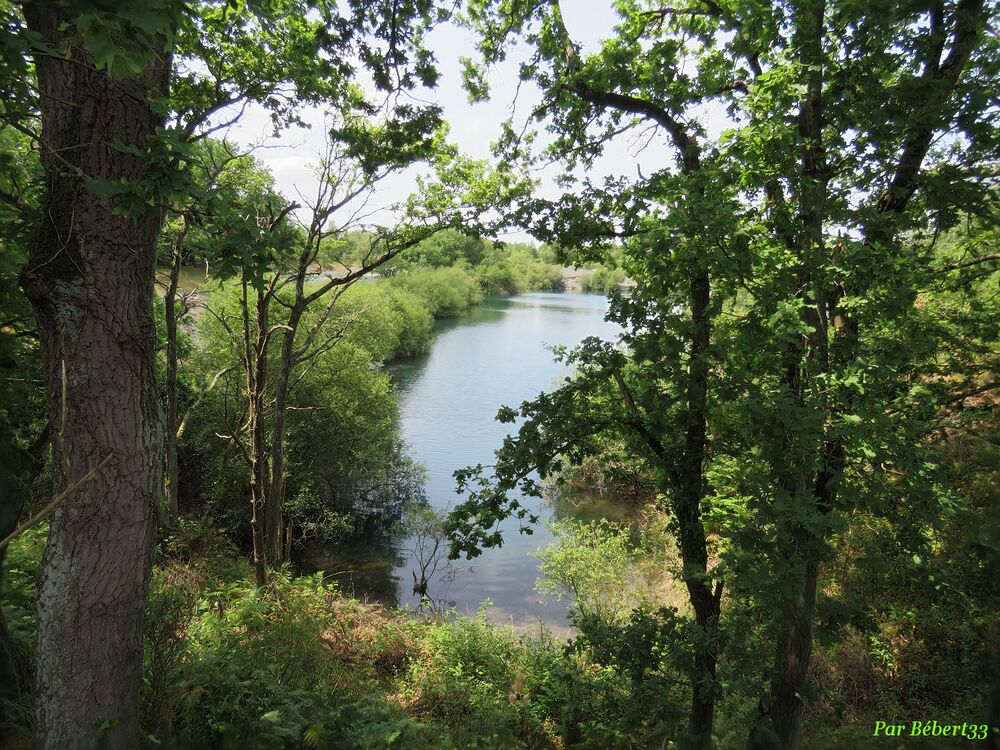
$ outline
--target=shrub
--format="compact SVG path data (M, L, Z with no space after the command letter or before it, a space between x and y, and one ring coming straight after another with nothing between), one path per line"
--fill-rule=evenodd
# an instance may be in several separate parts
M686 606L686 595L680 592L678 557L672 537L666 530L667 517L650 509L644 515L641 529L617 524L604 519L589 523L571 519L552 521L551 526L557 541L535 553L540 561L540 576L535 588L542 593L573 597L571 614L617 623L627 621L635 608L650 605Z
M158 702L147 701L145 715L156 742L175 747L269 748L332 747L343 748L426 747L430 744L423 727L372 690L377 673L389 674L400 669L411 646L403 625L374 608L340 596L317 575L297 579L276 574L268 589L255 589L247 577L191 596L182 576L160 570L153 584L148 615L164 617L172 644ZM147 674L163 663L163 655L147 653Z
M373 361L382 362L399 357L423 353L430 345L433 323L431 311L423 299L403 288L384 283L367 283L353 286L337 299L329 325L330 331L343 330L345 339L366 350Z
M475 275L484 293L490 295L498 295L506 293L514 293L521 291L515 271L509 263L504 261L487 265L483 264L475 269Z
M563 289L562 267L539 260L528 246L515 245L510 247L495 247L490 250L479 265L474 268L474 272L484 292L491 295L506 294L514 294L527 291L557 291Z
M475 278L465 269L457 267L428 270L417 270L401 274L393 279L393 283L422 299L432 315L436 318L454 317L468 311L471 306L482 301L482 294Z
M487 623L482 611L476 619L462 619L429 627L420 646L420 656L412 661L406 678L411 710L419 716L426 716L452 729L460 747L493 748L524 746L520 734L518 707L513 699L515 682L514 663L518 645L510 631Z
M540 577L536 585L538 592L556 595L559 599L568 594L573 598L573 609L578 612L596 615L603 618L616 619L625 615L632 604L635 573L628 530L603 520L593 524L589 524L572 520L556 520L549 525L559 541L538 551Z
M196 538L200 535L186 528L165 544L178 553L155 570L147 610L147 642L143 704L144 727L151 743L174 748L454 748L642 748L668 737L686 703L676 689L675 662L687 653L669 646L681 621L655 611L636 613L621 624L582 618L579 638L564 647L543 633L540 638L517 637L510 629L489 624L485 617L422 621L401 618L382 607L346 598L316 575L296 578L276 572L269 588L255 589L245 562L230 583L208 577L201 568L204 561L185 551L202 547L180 543L179 537Z
M409 357L425 353L429 349L433 334L433 316L429 308L419 296L402 288L388 287L391 303L400 315L401 323L393 358Z
M622 269L614 267L599 266L592 274L581 277L581 288L583 292L598 293L609 295L618 290L619 287L626 277Z
M513 267L519 291L561 291L564 285L561 266L552 265L533 259L524 259Z

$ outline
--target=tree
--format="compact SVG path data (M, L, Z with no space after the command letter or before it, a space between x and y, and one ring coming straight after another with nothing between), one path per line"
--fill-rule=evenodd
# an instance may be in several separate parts
M277 329L271 327L271 306L281 274L273 274L269 281L261 276L265 264L269 264L275 247L282 244L281 236L287 234L283 225L285 218L297 205L284 202L279 196L278 209L271 200L251 205L247 216L238 218L236 224L241 230L229 237L240 243L240 253L244 261L240 266L240 338L246 397L246 425L241 427L249 436L249 448L243 452L249 464L251 495L250 520L252 529L253 561L257 585L262 586L267 583L266 564L266 495L268 488L268 452L265 440L265 419L270 338ZM233 432L228 439L238 442L240 433ZM226 326L225 319L217 316ZM226 328L233 335L233 328Z
M712 181L719 175L715 163L705 163L697 131L683 122L684 100L659 103L666 81L651 80L655 94L625 95L590 84L589 80L599 70L610 72L616 85L629 87L637 72L626 68L616 70L597 55L581 68L578 49L565 28L558 2L525 6L510 15L485 3L472 5L470 14L483 33L482 49L487 63L502 59L507 36L527 26L538 13L543 19L539 33L530 35L538 48L530 68L522 68L522 76L537 77L547 98L537 113L553 111L557 138L553 151L567 158L572 167L579 159L588 164L603 142L614 136L624 118L629 126L646 117L663 130L677 154L679 175L659 175L656 190L669 190L690 212L688 217L668 217L664 225L642 224L639 205L624 206L621 198L591 190L580 200L570 197L553 218L527 221L541 239L571 247L578 241L582 250L616 237L648 233L657 252L674 255L668 261L669 280L650 278L650 284L671 283L672 288L642 298L648 309L640 313L637 305L620 319L632 314L639 321L652 304L668 329L657 333L669 336L668 348L686 355L684 372L676 371L669 399L680 407L654 419L671 419L671 431L685 436L682 441L665 444L658 435L643 428L638 406L620 374L616 381L640 432L644 432L658 463L669 469L664 473L676 517L686 585L702 636L694 654L692 701L688 732L701 747L709 745L713 718L718 624L723 584L710 573L707 541L700 510L706 491L704 479L711 318L708 252L727 237L736 210L730 193L712 193ZM639 66L647 64L638 57L643 29L637 26L621 34ZM593 121L606 132L594 143L588 142L586 125ZM635 203L655 202L655 196L636 191ZM625 341L634 346L649 345L638 335ZM683 319L672 311L678 304L691 313ZM703 207L713 214L711 222L692 207ZM642 11L635 7L629 20L637 24ZM527 211L541 213L543 204L535 203ZM609 44L603 55L619 57ZM680 50L671 49L666 62L676 58ZM666 51L658 48L649 53L651 57Z
M142 608L147 586L162 474L162 422L155 384L152 297L156 242L165 206L185 198L190 189L182 164L188 143L237 118L249 103L257 103L270 110L277 127L294 121L300 103L334 101L369 112L378 107L352 84L355 60L373 75L375 95L435 82L432 56L421 45L421 35L436 18L431 3L353 3L341 13L337 4L277 0L246 4L151 1L126 8L102 3L22 3L23 21L4 6L3 56L16 64L5 69L4 88L12 93L3 119L37 140L46 180L43 208L22 282L38 320L50 421L64 426L53 436L56 496L101 460L108 463L58 508L53 518L39 588L37 702L40 747L90 746L129 747L136 745ZM403 140L438 119L438 109L397 102L384 107L394 115L387 137ZM361 150L369 154L382 144L371 137ZM38 98L28 81L33 59ZM36 133L30 115L40 113L41 131ZM6 70L16 70L20 79L7 80Z
M506 191L526 189L516 176L498 177L460 156L436 138L427 140L423 152L408 142L404 152L385 149L365 167L332 139L318 168L319 181L315 197L307 202L304 219L290 217L297 206L270 195L251 197L251 205L239 208L222 233L232 242L237 238L231 253L225 254L221 270L236 269L241 283L240 320L235 322L214 311L209 310L231 335L234 348L242 353L247 396L245 423L229 433L232 441L248 435L249 443L244 452L250 470L251 512L255 566L258 586L266 583L266 569L286 559L291 533L283 518L287 480L284 455L291 393L319 356L336 346L364 309L342 321L335 318L340 297L358 281L445 229L469 222ZM380 181L420 158L434 159L438 180L424 185L422 195L412 197L396 228L365 226L368 245L353 267L318 272L317 265L321 250L331 239L354 229ZM277 361L273 370L270 364L276 353ZM256 217L248 223L242 216ZM246 227L234 233L234 226Z
M276 565L285 558L286 532L283 515L286 488L285 451L286 422L290 393L295 383L295 371L305 366L319 354L335 344L343 334L342 326L328 326L339 296L356 282L392 260L404 250L419 243L433 231L425 228L390 235L384 231L371 234L368 250L359 260L359 266L308 285L324 240L352 229L354 219L358 214L357 201L366 206L379 182L417 159L432 157L437 146L425 134L426 151L421 151L408 142L406 155L383 152L377 164L369 163L365 170L330 142L319 166L319 187L309 209L309 219L301 229L295 251L295 260L290 272L278 271L273 278L281 278L280 282L268 285L277 295L288 285L293 290L287 300L275 295L274 300L288 308L281 330L275 331L281 342L275 388L275 399L270 444L270 477L264 501L264 555L269 565ZM300 337L300 327L306 314L314 304L325 306ZM345 220L337 214L349 207ZM260 345L260 351L266 352L267 341Z
M171 207L173 216L165 223L160 240L168 246L169 269L164 287L165 358L165 465L164 488L166 518L172 520L178 515L179 489L177 443L182 422L178 411L178 351L179 325L192 309L195 290L180 291L179 284L181 269L199 261L207 265L221 260L218 254L226 242L212 235L214 214L228 209L236 191L246 192L260 186L253 179L251 159L248 154L238 153L230 144L207 138L196 144L189 167L193 190L182 205Z
M500 451L495 483L479 490L453 518L458 550L500 542L486 530L499 516L519 510L501 497L535 466L543 475L559 468L553 453L575 462L600 449L595 434L621 431L648 461L674 517L692 608L703 635L694 644L692 709L686 732L700 748L711 744L723 579L728 589L756 600L772 621L775 657L766 679L772 684L750 746L798 747L820 568L831 537L856 507L877 507L886 488L866 478L892 464L908 479L893 489L916 494L930 487L919 442L928 402L920 399L919 349L928 343L910 323L921 291L933 276L932 254L912 233L949 227L959 211L981 212L992 167L998 143L982 92L997 82L997 45L984 32L987 8L975 0L884 8L877 13L850 3L796 2L763 5L706 1L656 7L620 2L614 36L585 56L566 30L558 0L515 4L469 2L468 20L480 32L483 63L502 61L512 39L521 35L535 50L519 73L540 86L544 102L531 113L553 134L548 154L567 166L589 165L607 142L636 127L662 137L674 154L674 165L646 176L589 182L557 201L534 200L522 206L517 223L547 242L591 251L622 237L624 269L638 284L610 313L625 329L625 353L591 342L570 360L581 370L576 380L518 410L528 421ZM727 113L731 127L713 139L697 120L706 105ZM501 147L507 161L524 154L525 142L511 126ZM913 336L913 348L888 344L902 332ZM708 568L709 545L721 552L721 564ZM469 81L484 81L470 61ZM464 472L459 483L474 481L479 474Z
M116 28L129 36L121 62L130 66L127 76L111 76L107 68L118 61L103 56L91 31L110 33L99 15L82 16L78 9L27 3L22 7L33 45L41 117L40 152L46 183L41 214L21 282L37 317L49 416L53 429L53 489L57 495L110 455L109 462L54 513L38 590L37 705L40 747L93 746L104 730L110 747L131 747L138 730L136 705L140 678L142 609L148 581L161 471L162 431L154 371L154 338L151 300L159 213L153 209L123 217L118 199L95 187L102 182L141 181L151 175L142 151L152 144L165 119L150 104L166 92L171 64L165 37L176 23L176 8L165 7L144 31L124 21Z
M392 266L399 267L439 267L450 266L460 262L475 266L481 261L489 245L488 241L464 233L459 229L444 229L421 243Z

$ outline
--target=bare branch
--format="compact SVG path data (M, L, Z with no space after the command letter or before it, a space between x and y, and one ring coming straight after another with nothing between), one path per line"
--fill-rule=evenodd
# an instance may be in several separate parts
M32 526L49 515L64 501L73 494L76 490L87 482L112 458L114 454L108 454L81 478L73 482L60 493L53 500L24 523L0 541L0 549L2 549Z

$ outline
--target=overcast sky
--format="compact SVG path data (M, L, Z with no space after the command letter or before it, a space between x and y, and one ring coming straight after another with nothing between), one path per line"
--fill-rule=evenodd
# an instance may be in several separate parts
M470 105L461 83L460 56L476 57L473 33L449 24L435 29L429 39L429 45L435 52L441 77L436 89L427 93L426 98L441 105L450 127L450 137L463 153L477 159L490 159L490 143L499 136L501 123L510 116L517 83L517 62L527 57L529 49L514 50L505 64L490 73L491 101ZM310 107L301 114L313 126L309 129L293 128L274 139L269 116L261 110L249 110L239 124L228 131L227 137L243 145L266 143L255 155L274 173L278 189L292 200L299 194L313 195L316 181L309 165L315 164L323 147L323 111ZM623 174L634 177L641 160L643 174L648 174L669 163L670 156L660 137L643 149L647 139L638 140L633 136L624 136L609 144L602 158L597 161L588 176L598 181L606 175ZM611 3L598 0L563 0L564 19L569 32L585 54L596 49L601 39L611 35L616 19ZM386 206L404 200L415 188L415 169L385 181L371 206ZM539 90L524 84L518 96L515 122L519 127L540 100ZM562 190L552 182L557 170L553 167L535 174L541 181L539 192L548 197L556 197ZM511 241L530 240L527 234L512 233L501 238ZM392 224L391 215L383 213L373 218L379 223ZM705 113L705 120L719 120L718 114ZM719 123L705 122L713 131Z

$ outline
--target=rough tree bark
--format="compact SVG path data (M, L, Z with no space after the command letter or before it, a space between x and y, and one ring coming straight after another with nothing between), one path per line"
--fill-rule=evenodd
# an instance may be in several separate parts
M148 583L162 469L162 424L154 370L155 339L152 300L159 212L127 217L113 215L114 199L88 191L82 178L135 180L144 176L145 160L107 146L117 140L142 148L163 120L150 109L151 93L166 94L171 64L167 55L132 79L114 79L95 69L92 58L75 41L71 10L31 1L23 6L28 26L61 53L35 55L42 126L41 153L46 185L42 217L21 282L34 309L41 343L48 410L53 426L53 481L56 494L109 453L112 460L55 511L39 578L36 704L39 748L135 748L138 743L138 702L142 657L142 614Z

